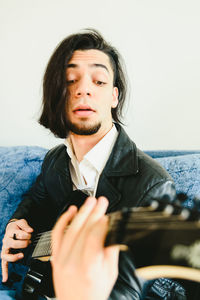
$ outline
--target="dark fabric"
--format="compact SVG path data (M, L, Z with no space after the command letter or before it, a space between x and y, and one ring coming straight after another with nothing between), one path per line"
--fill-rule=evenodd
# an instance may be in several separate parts
M100 177L97 190L97 196L106 196L109 200L109 206L107 212L112 212L127 207L139 206L144 205L150 198L161 198L164 194L168 196L169 200L173 200L175 195L174 183L169 175L157 162L141 151L136 146L129 138L123 129L118 125L116 125L119 134L109 159ZM19 205L16 211L12 217L18 219L25 218L34 229L39 231L51 229L64 206L70 204L69 196L72 192L72 184L69 169L69 157L66 152L66 145L59 145L47 153L42 166L42 170L35 183ZM134 273L134 265L132 260L128 253L124 253L120 255L119 268L119 276L114 288L110 296L109 300L130 299L141 299L141 289L140 284Z
M186 297L185 291L180 285L180 284L174 281L170 280L166 278L165 279L161 278L154 281L150 282L149 281L147 292L147 294L142 296L146 299L144 300L184 300L188 299Z

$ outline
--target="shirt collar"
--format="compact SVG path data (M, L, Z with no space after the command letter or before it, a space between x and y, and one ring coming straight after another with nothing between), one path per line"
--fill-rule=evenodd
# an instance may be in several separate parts
M111 130L88 152L84 157L84 159L87 159L95 168L98 172L99 173L101 173L109 157L112 150L114 144L117 138L118 134L118 133L115 126L112 126Z
M82 161L86 160L90 162L98 172L99 173L101 173L109 157L113 147L118 135L118 132L115 126L116 125L113 125L109 132L85 155ZM69 137L65 140L65 144L67 147L67 152L72 161L78 163L78 162L74 153L73 146L70 137Z
M70 137L67 137L65 141L66 142L64 142L67 147L66 150L67 148L67 152L72 161L76 161L78 162L74 153L73 147Z

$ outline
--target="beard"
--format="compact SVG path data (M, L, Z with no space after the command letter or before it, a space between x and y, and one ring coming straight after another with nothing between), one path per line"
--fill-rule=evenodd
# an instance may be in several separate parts
M96 133L97 133L101 126L101 122L99 122L95 124L83 124L87 122L80 122L79 124L73 123L68 119L66 121L68 128L68 130L74 133L74 134L81 135L92 135Z

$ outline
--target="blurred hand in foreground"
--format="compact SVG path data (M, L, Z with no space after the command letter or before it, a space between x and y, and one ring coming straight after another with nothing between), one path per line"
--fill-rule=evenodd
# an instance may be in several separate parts
M108 228L108 219L105 213L108 206L108 201L104 196L97 199L93 197L88 197L83 205L78 212L76 207L72 206L60 217L53 230L52 237L52 254L51 261L53 273L53 279L55 292L58 300L103 300L108 298L111 291L117 278L118 272L119 246L113 246L105 247L104 243ZM70 226L66 229L70 223Z

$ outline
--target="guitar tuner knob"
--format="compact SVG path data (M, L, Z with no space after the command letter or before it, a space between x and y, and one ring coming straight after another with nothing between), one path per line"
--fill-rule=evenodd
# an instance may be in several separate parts
M150 206L153 210L156 210L159 206L159 202L155 200L152 200Z
M181 219L186 220L190 217L190 211L188 209L184 208L183 208L180 214Z
M163 211L164 213L164 214L168 215L172 215L174 211L174 207L172 205L168 204L168 206L167 204Z

